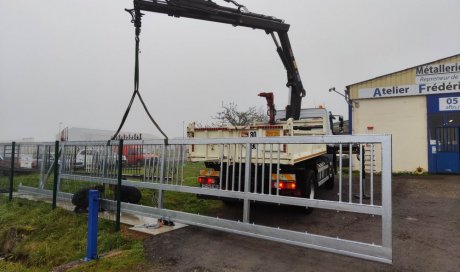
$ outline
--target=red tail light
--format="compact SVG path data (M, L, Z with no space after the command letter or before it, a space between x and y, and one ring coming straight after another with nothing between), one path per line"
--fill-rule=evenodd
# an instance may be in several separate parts
M272 182L272 188L277 188L277 183L279 188L280 189L295 190L296 188L296 184L295 182L285 181L279 181L279 183L275 182Z
M215 184L215 179L212 177L198 177L198 183L203 184Z
M198 177L198 183L203 184L205 182L205 178L203 177Z

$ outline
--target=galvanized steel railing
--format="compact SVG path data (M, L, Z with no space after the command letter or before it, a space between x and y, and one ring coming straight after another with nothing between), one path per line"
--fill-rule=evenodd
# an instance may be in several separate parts
M61 142L61 150L59 179L72 181L117 184L122 177L122 185L154 190L158 192L158 205L146 206L122 203L121 210L149 216L168 216L175 221L256 237L382 262L392 263L392 231L391 180L391 135L344 135L342 136L319 136L297 137L207 139L172 139L166 146L162 140L142 141L123 141L122 173L118 172L120 161L118 155L119 141L97 142ZM381 218L381 243L373 244L303 232L276 228L251 223L250 206L253 201L315 208L373 215ZM285 195L279 185L284 166L280 164L284 144L325 144L335 147L337 152L338 169L335 179L338 186L336 199L312 199ZM164 191L170 191L230 199L239 199L243 201L242 222L164 209ZM214 186L199 187L197 182L186 182L187 176L184 172L184 168L188 163L187 151L198 145L206 145L226 151L208 164L216 170L218 183ZM361 160L365 157L363 153L366 147L371 157L377 159L370 164L370 171L364 176L364 164L355 158L351 150L357 150ZM374 163L377 163L381 188L375 185Z

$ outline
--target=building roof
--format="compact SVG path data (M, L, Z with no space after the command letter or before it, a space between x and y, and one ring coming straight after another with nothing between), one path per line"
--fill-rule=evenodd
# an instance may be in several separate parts
M394 72L379 76L369 79L351 84L346 86L347 89L352 86L370 81L381 78L398 73L412 69L413 69L420 66L428 65L435 62L442 61L447 59L456 57L460 56L460 54L457 54L450 56L436 60L426 63L414 66L400 70Z

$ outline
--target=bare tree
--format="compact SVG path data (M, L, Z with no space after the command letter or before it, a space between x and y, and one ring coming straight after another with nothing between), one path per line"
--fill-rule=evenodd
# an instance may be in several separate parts
M222 104L222 111L218 112L216 116L212 117L219 122L214 125L222 126L226 125L241 126L245 126L250 124L254 122L267 122L267 117L262 107L258 109L254 106L250 107L246 110L242 111L238 110L237 103L231 102L227 104Z

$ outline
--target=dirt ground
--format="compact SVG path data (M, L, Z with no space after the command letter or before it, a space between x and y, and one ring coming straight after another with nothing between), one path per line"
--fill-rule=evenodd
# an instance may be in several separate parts
M389 265L335 254L207 229L196 227L189 227L149 238L145 240L146 256L150 264L141 271L194 271L198 272L211 271L460 271L460 176L393 176L393 264ZM254 205L251 210L251 220L259 224L275 226L297 230L308 230L308 232L368 242L380 243L380 219L365 215L356 215L316 209L312 214L302 213L299 209ZM232 218L240 216L241 207L231 206L218 216ZM319 196L326 199L337 193L332 191Z

